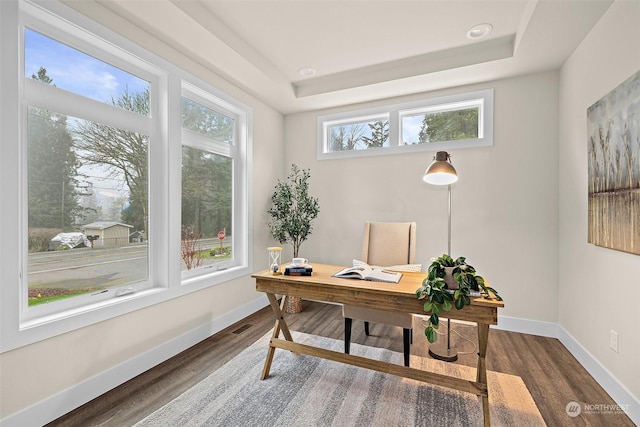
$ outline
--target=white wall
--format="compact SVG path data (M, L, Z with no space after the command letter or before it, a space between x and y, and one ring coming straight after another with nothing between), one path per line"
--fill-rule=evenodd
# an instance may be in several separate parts
M0 354L0 425L39 425L65 413L123 381L137 374L170 356L172 352L184 345L189 346L250 313L267 304L264 294L255 292L255 281L247 276L217 286L30 345ZM256 271L267 267L267 247L273 244L266 229L266 208L274 183L283 175L284 161L280 155L284 149L284 120L281 114L231 85L160 42L152 40L126 22L105 15L94 17L155 53L168 59L253 108L253 213L253 255ZM96 5L83 4L90 9Z
M559 228L559 323L581 346L609 372L636 398L636 409L640 398L640 311L639 307L640 281L640 256L598 247L587 243L587 108L640 69L640 1L617 1L610 8L562 68L560 75L559 118ZM619 349L618 354L609 348L609 333L612 328L618 333Z
M494 146L450 151L460 179L453 187L452 208L452 256L463 256L496 287L506 302L500 315L557 323L557 90L557 71L477 85L359 105L351 109L402 102L494 87ZM417 221L417 260L426 268L431 258L447 251L447 188L430 186L421 181L424 170L432 160L434 152L316 161L316 116L344 110L333 109L287 116L285 120L286 161L311 170L311 194L319 198L320 212L310 239L302 245L301 254L314 262L345 264L360 256L364 220L385 221Z

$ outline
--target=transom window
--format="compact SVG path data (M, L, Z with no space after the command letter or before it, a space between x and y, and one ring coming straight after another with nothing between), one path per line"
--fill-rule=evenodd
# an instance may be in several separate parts
M421 101L319 116L318 121L318 159L327 159L347 157L389 154L416 151L429 151L493 145L492 129L493 117L493 90L485 90L477 92L461 94Z
M360 150L365 150L369 148L389 147L389 114L384 115L369 117L362 117L357 120L349 119L332 121L326 123L327 128L328 148L329 152L334 152Z

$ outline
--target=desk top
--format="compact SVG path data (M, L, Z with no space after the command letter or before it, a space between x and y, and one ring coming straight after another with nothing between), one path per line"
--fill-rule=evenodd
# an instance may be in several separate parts
M313 276L289 276L281 274L273 274L267 270L252 275L256 280L256 290L260 291L287 295L322 301L360 305L367 307L420 314L426 314L422 308L425 301L417 299L415 292L421 286L426 273L418 273L404 272L402 278L398 284L351 279L342 279L331 276L345 267L340 266L320 264L313 264ZM504 306L502 301L479 297L471 299L471 305L461 310L453 309L446 313L442 313L442 317L449 317L464 320L476 321L481 312L492 313L485 319L486 323L497 324L497 309Z

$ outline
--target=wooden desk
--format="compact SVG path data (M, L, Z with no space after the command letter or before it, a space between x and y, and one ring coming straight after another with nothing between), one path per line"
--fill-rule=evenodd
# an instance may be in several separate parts
M471 393L481 396L485 427L490 425L486 368L485 359L490 325L497 325L497 309L503 307L503 302L481 298L473 298L470 305L461 310L452 309L448 312L442 313L443 317L474 322L478 324L478 357L476 381L471 381L361 357L293 342L290 331L282 313L286 297L279 306L276 294L329 302L364 306L379 309L424 315L423 307L424 301L417 299L415 292L421 285L426 273L404 273L399 284L390 284L349 279L339 279L331 276L344 267L328 265L313 264L313 276L296 276L274 275L269 271L253 274L252 277L256 279L256 290L266 293L276 319L273 333L269 346L261 379L268 378L276 347L297 353L310 355L429 383ZM282 330L285 339L278 338Z

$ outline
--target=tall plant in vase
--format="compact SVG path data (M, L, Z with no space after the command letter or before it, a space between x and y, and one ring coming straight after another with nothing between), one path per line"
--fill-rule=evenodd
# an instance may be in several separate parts
M300 169L296 164L292 164L290 175L283 181L279 180L275 186L275 190L271 198L272 205L268 212L272 218L269 224L271 235L281 244L291 243L293 247L293 257L298 257L301 244L310 236L313 229L312 223L319 213L319 206L318 199L313 197L309 193L309 183L310 173L309 169ZM300 298L294 297L289 299L290 303L285 309L289 312L297 312L301 310L301 303Z

